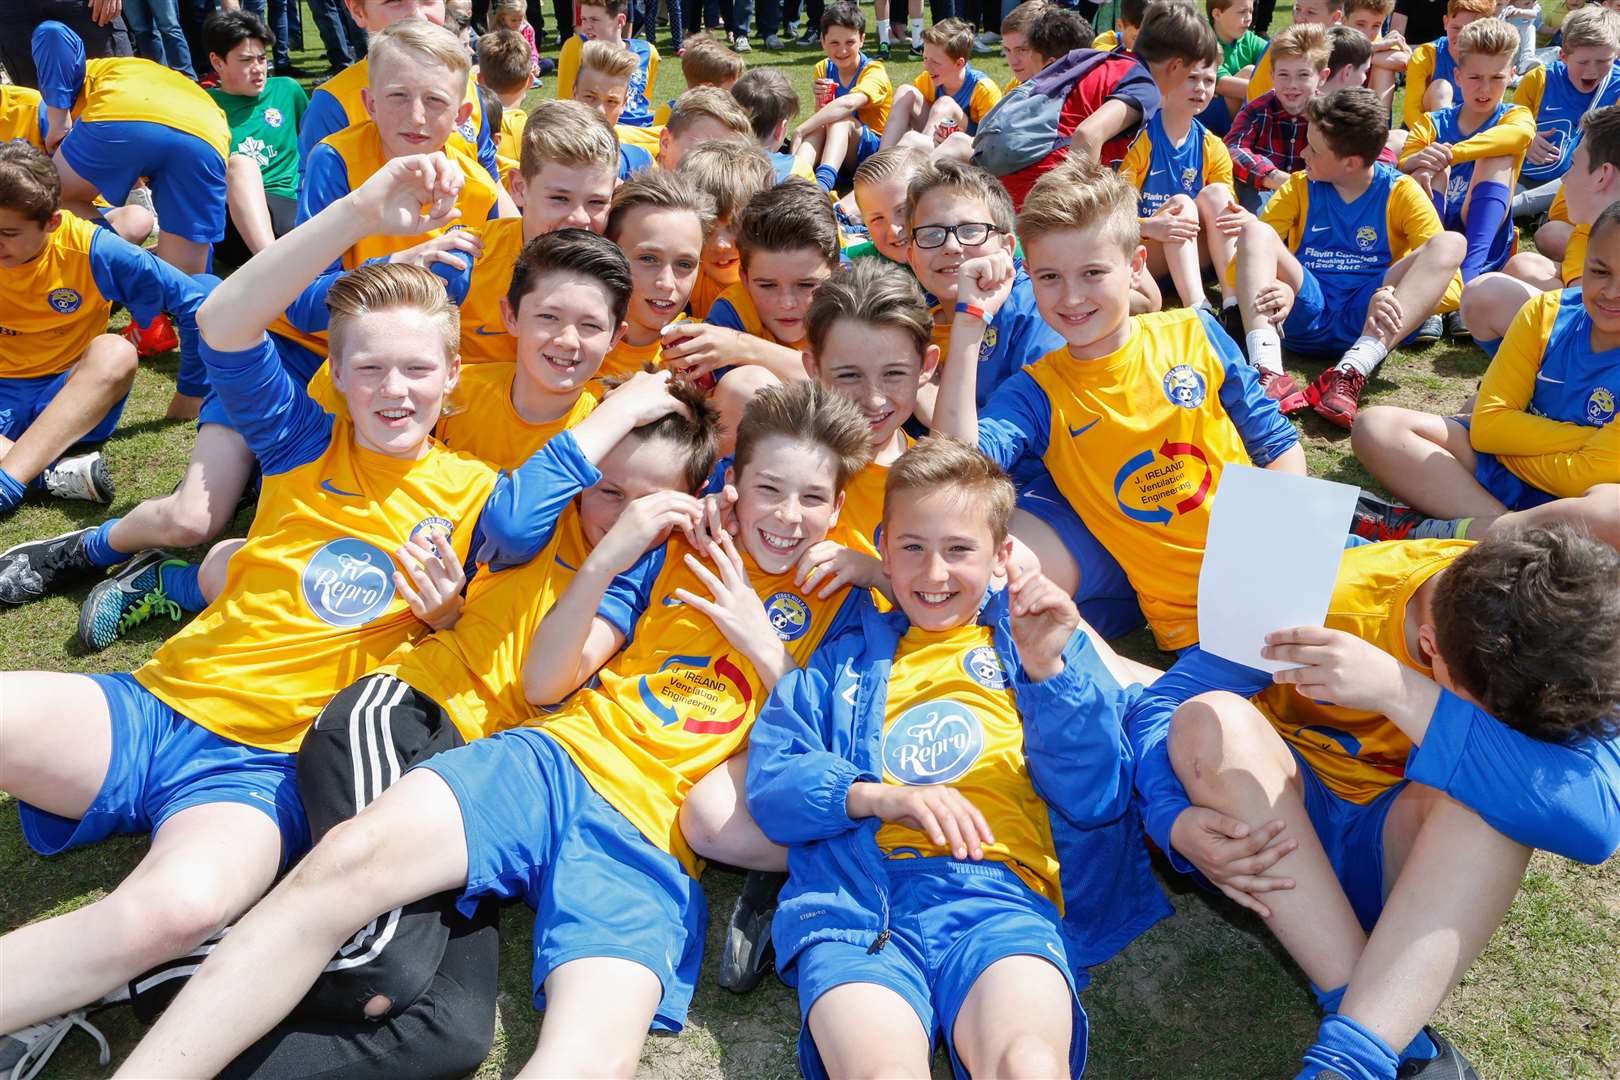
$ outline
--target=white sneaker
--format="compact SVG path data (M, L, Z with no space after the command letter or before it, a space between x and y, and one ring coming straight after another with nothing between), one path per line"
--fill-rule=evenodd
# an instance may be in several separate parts
M787 43L779 36L775 34L765 36L763 44L767 50L778 51L787 48Z
M57 1048L74 1027L80 1027L94 1037L99 1047L99 1064L106 1067L111 1061L110 1049L107 1039L96 1027L88 1022L84 1010L77 1011L30 1026L0 1037L0 1070L5 1070L5 1080L31 1080L42 1071Z
M114 485L102 454L99 450L73 457L60 459L44 471L42 478L48 493L55 498L85 501L105 504L111 501L115 493Z
M747 36L738 34L734 39L733 46L734 51L741 53L748 53L752 51L752 47Z
M148 187L143 185L131 188L126 198L125 205L136 205L143 208L153 215L154 223L152 231L148 239L155 241L161 234L161 223L157 219L155 204L151 191Z

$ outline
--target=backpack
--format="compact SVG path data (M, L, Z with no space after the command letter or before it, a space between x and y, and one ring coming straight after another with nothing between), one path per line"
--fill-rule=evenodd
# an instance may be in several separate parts
M1099 50L1079 48L1047 66L1028 81L1014 88L981 120L973 139L972 163L999 177L1004 177L1045 160L1052 152L1069 146L1072 136L1059 134L1059 120L1070 93L1083 78L1113 55Z

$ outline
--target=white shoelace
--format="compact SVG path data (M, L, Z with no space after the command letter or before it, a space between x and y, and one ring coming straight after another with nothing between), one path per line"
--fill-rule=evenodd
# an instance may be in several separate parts
M12 1068L7 1080L33 1080L44 1068L60 1044L75 1027L82 1028L95 1039L99 1047L99 1064L106 1067L111 1061L110 1047L104 1035L86 1019L86 1012L79 1010L12 1033L10 1037L26 1044L27 1048L23 1056Z

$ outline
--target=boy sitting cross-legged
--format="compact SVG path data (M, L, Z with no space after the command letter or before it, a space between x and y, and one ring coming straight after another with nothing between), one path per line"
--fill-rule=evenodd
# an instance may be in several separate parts
M923 35L923 72L909 85L898 88L880 145L885 149L905 139L932 153L952 151L964 161L971 150L971 138L978 124L1003 95L996 83L970 64L974 35L971 25L953 18L934 23Z
M1514 101L1531 109L1536 118L1536 132L1519 179L1527 190L1515 194L1512 209L1515 219L1538 217L1550 207L1559 181L1570 168L1572 153L1581 140L1581 120L1588 112L1620 102L1620 80L1614 77L1614 62L1620 47L1620 14L1596 6L1571 13L1561 28L1563 40L1558 60L1526 71L1514 93Z
M862 51L865 39L865 18L859 6L847 1L832 4L822 16L820 42L827 58L816 65L814 76L819 105L818 110L800 124L794 135L796 169L810 169L823 190L834 191L839 175L849 172L878 150L893 103L894 91L883 62L866 56Z
M1620 204L1610 204L1594 225L1579 289L1538 294L1518 309L1482 381L1470 416L1450 418L1389 406L1369 410L1353 434L1357 458L1406 506L1391 506L1364 499L1355 530L1371 538L1491 536L1509 529L1569 520L1620 549L1620 426L1614 420L1620 388Z
M1455 276L1466 246L1461 236L1443 230L1432 203L1414 180L1377 161L1388 134L1387 110L1371 90L1353 87L1310 101L1306 171L1291 176L1256 220L1248 221L1239 236L1236 260L1236 286L1251 361L1259 368L1266 391L1288 413L1310 406L1330 422L1347 429L1355 422L1361 389L1390 350L1412 336L1424 320L1441 305L1454 305L1461 290ZM1279 329L1293 350L1342 356L1302 393L1282 368ZM1275 297L1278 284L1295 294L1290 308Z
M1503 102L1517 49L1517 37L1511 26L1498 18L1473 22L1459 34L1456 42L1458 102L1447 109L1428 113L1409 126L1411 133L1402 152L1400 168L1429 190L1447 229L1465 234L1468 248L1460 270L1465 283L1488 271L1499 269L1513 252L1515 234L1509 210L1513 191L1535 132L1535 118L1527 108Z
M1150 878L1130 795L1131 764L1119 722L1138 688L1122 689L1064 591L1032 570L1016 576L1004 590L993 583L1008 572L1013 486L997 466L967 445L937 436L914 446L888 470L881 548L899 610L883 614L862 603L858 623L829 639L808 665L779 682L752 733L748 757L747 802L768 835L789 846L789 877L773 927L783 977L798 988L801 1013L799 1063L806 1076L925 1076L941 1032L956 1076L1079 1076L1085 1064L1086 1021L1077 996L1087 966L1117 951L1168 910Z
M739 751L769 690L838 625L847 592L826 600L800 592L792 577L798 560L836 521L842 485L866 460L866 426L852 406L809 382L766 390L749 405L728 479L738 489L736 541L727 532L700 554L679 537L643 555L646 535L596 545L535 632L523 687L530 702L568 704L526 723L435 756L404 776L353 819L334 828L283 884L233 929L124 1066L128 1076L212 1076L238 1051L293 1008L335 950L370 918L445 889L458 891L464 912L485 896L522 897L536 910L534 991L547 1016L529 1071L557 1075L633 1075L648 1029L680 1030L701 960L706 913L697 858L676 827L680 805L697 779ZM671 507L662 524L696 527L698 513Z
M1292 666L1275 674L1242 668L1225 690L1175 704L1188 688L1171 673L1141 694L1130 719L1150 832L1181 870L1198 870L1233 900L1258 914L1308 978L1325 1015L1298 1080L1360 1080L1477 1075L1460 1053L1426 1023L1502 922L1534 847L1595 864L1620 846L1620 588L1620 555L1568 526L1495 534L1478 544L1440 539L1365 545L1344 552L1324 627L1280 628L1267 636L1262 656Z

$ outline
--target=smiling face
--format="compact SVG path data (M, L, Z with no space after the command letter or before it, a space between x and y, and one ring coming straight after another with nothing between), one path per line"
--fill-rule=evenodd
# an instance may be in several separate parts
M611 124L616 124L625 107L628 90L628 80L623 77L616 77L605 73L582 67L576 76L572 98L599 112Z
M1493 56L1474 53L1458 61L1456 78L1460 91L1459 101L1464 113L1477 118L1488 115L1501 103L1513 73L1514 57L1511 53Z
M554 162L545 162L533 178L525 180L520 174L513 177L513 193L522 210L524 242L563 228L584 228L599 235L605 231L616 181L615 171L594 166L572 166Z
M1231 6L1222 11L1214 12L1210 17L1218 37L1224 43L1236 42L1247 31L1253 22L1254 0L1236 0Z
M910 171L903 171L877 182L856 184L854 190L857 205L874 244L882 255L895 262L906 264L909 258L909 237L906 190L911 176Z
M210 61L219 76L221 90L228 94L256 98L263 90L267 82L269 67L269 50L264 42L252 37L239 42L225 57L210 53Z
M894 492L886 501L884 523L879 542L883 561L897 604L915 627L932 631L952 629L973 622L993 578L1005 572L1011 539L996 543L980 499L950 487L934 490L907 489Z
M764 327L779 343L798 347L806 335L805 320L814 291L833 271L814 247L782 251L753 251L742 274L742 280Z
M826 447L781 435L771 435L760 442L744 468L728 472L728 481L736 487L738 498L735 508L739 540L762 572L773 575L784 573L812 546L825 538L837 519L844 497L835 488L836 460Z
M1584 46L1571 50L1563 50L1562 55L1571 81L1580 94L1591 94L1610 75L1616 56L1616 49L1600 46Z
M852 75L859 54L864 45L864 35L852 28L841 26L831 26L821 33L821 44L826 55L838 67L842 76L847 79Z
M992 232L982 245L963 248L954 235L948 236L941 246L925 250L912 242L908 249L910 264L920 283L947 311L955 305L957 292L957 273L963 261L1004 249L1008 237ZM929 225L958 225L968 222L993 223L994 217L984 198L955 188L938 187L926 193L918 202L910 223L912 230Z
M1026 82L1039 71L1041 58L1029 47L1027 36L1023 33L1014 31L1003 34L1002 45L1007 63L1016 78L1021 82Z
M683 311L697 279L703 244L701 221L691 210L639 207L626 214L616 240L631 264L633 290L626 317L628 341L635 345L646 345L657 339L661 330Z
M606 454L599 466L601 480L581 493L578 504L581 527L587 542L593 548L613 526L624 509L638 498L661 491L684 491L686 484L684 450L664 439L643 437L633 432Z
M711 228L709 236L705 243L702 256L703 274L712 281L727 286L738 283L741 276L741 265L740 254L736 246L736 227L731 217L717 219Z
M610 293L599 280L569 271L557 271L537 276L514 313L505 297L500 304L507 331L515 337L519 377L541 393L556 395L573 394L595 376L605 356L622 336L623 329L613 316Z
M1038 309L1045 322L1063 336L1074 359L1092 359L1109 354L1122 346L1129 337L1130 281L1145 260L1145 251L1139 245L1131 259L1097 226L1085 228L1055 230L1025 241L1025 257Z
M42 224L8 207L0 207L0 268L15 268L26 264L39 256L45 247L49 233L57 228L61 221L60 210L46 223Z
M362 91L362 101L376 125L387 158L442 151L453 132L470 116L472 105L466 98L466 80L443 65L409 51L394 48L373 59L369 66L369 86Z
M1607 224L1590 235L1581 281L1583 302L1593 322L1592 343L1593 350L1614 348L1620 341L1620 226Z
M870 444L875 456L891 448L901 427L914 413L918 392L931 378L938 361L938 348L930 344L925 355L918 355L914 339L899 326L878 326L846 318L832 324L819 356L806 355L807 370L822 384L852 401L861 411L870 428Z
M425 452L429 438L442 413L443 402L459 376L459 356L447 361L437 343L442 339L442 320L413 308L399 308L355 316L332 341L331 373L334 385L344 397L354 426L356 440L363 448L392 457L415 459Z
M1303 113L1309 100L1318 92L1327 72L1315 67L1311 60L1305 57L1278 58L1274 61L1273 76L1274 89L1279 102L1287 113L1298 115Z

